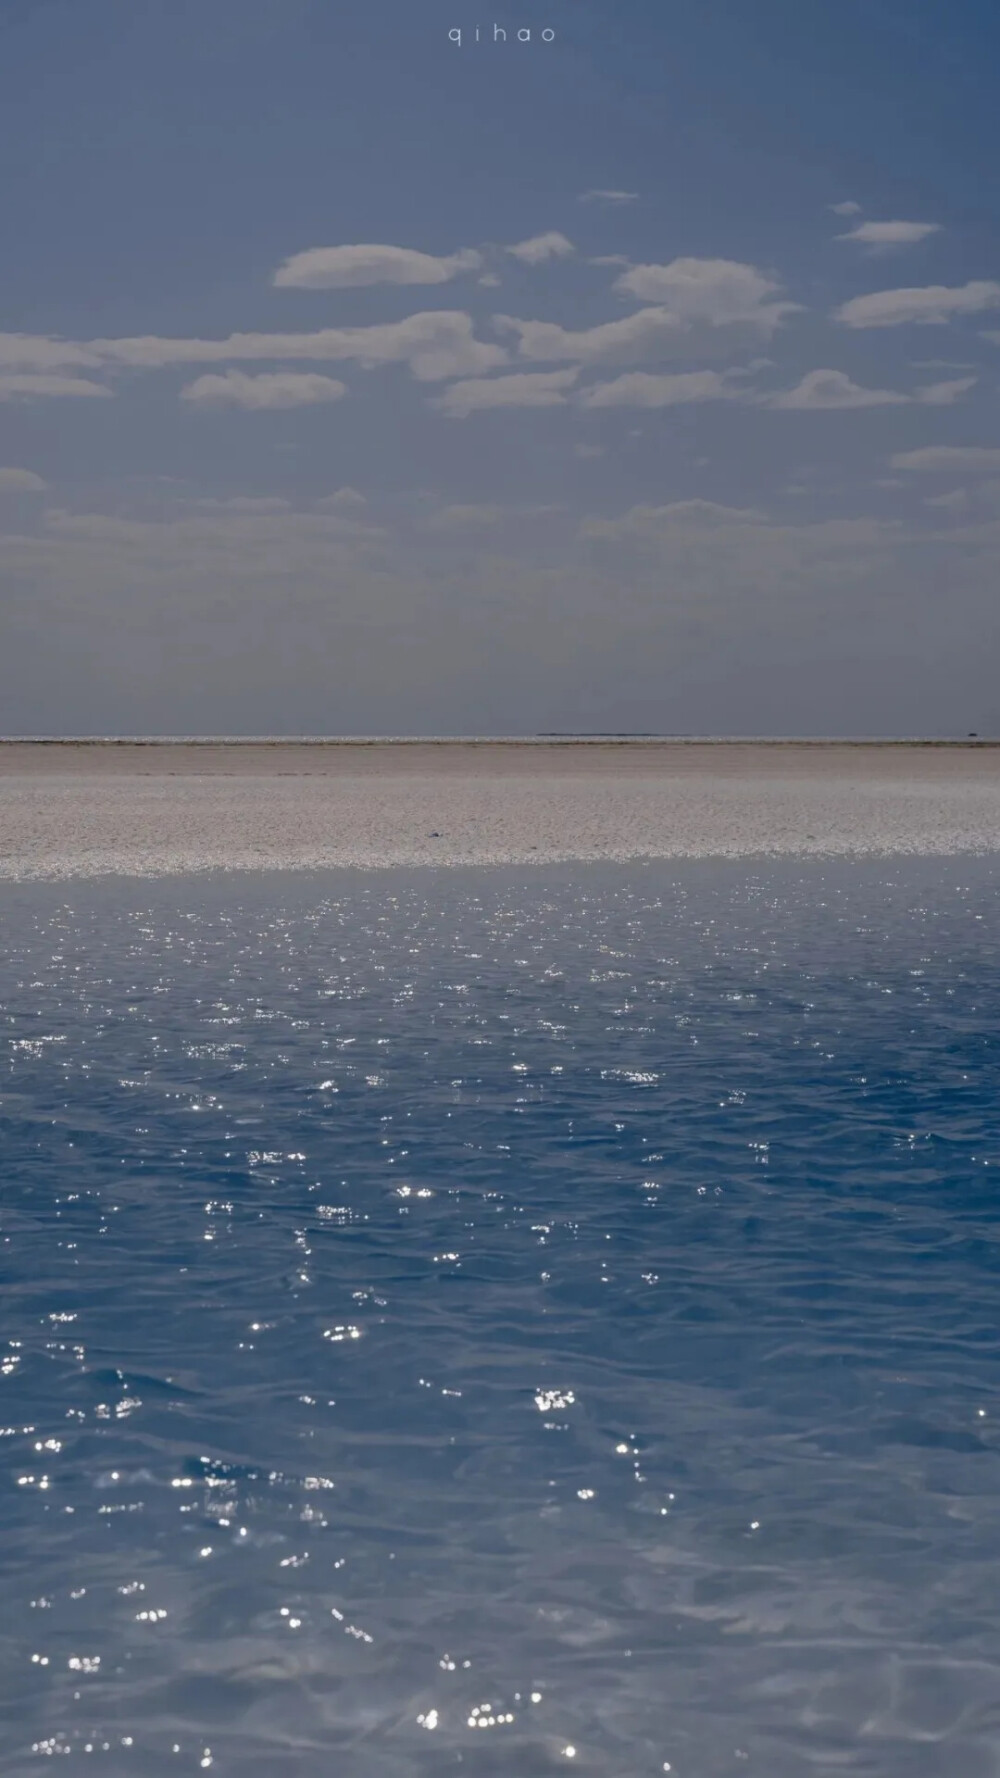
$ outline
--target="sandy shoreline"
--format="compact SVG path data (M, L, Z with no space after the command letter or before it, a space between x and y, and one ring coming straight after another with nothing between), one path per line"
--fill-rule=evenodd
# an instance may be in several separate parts
M527 741L354 741L0 742L0 879L25 881L115 875L154 876L211 869L319 868L327 865L498 864L669 857L964 853L1000 851L1000 745L995 743L763 742L561 739Z
M994 777L1000 775L1000 740L736 740L709 738L603 737L542 737L526 739L365 739L226 739L185 737L177 739L0 740L0 776L77 774L162 776L303 775L310 776L431 774L516 775L615 773L629 779L636 775L808 775L824 780L832 777Z

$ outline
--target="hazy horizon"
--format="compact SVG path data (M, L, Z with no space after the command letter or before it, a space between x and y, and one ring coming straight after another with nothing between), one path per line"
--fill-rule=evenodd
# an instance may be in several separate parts
M557 744L684 744L693 746L794 747L909 747L1000 746L1000 736L972 734L939 736L929 735L708 735L607 730L603 731L541 731L533 733L483 734L284 734L224 733L70 734L0 735L0 746L220 746L436 746L505 746Z

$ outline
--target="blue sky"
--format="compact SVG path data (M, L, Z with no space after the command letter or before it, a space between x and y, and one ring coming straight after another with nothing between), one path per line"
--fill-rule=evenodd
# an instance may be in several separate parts
M0 0L0 142L5 263L0 321L0 729L9 733L199 732L512 733L557 729L759 733L1000 733L996 676L1000 550L1000 279L995 82L1000 23L986 4L715 0L696 6L586 0L364 0Z

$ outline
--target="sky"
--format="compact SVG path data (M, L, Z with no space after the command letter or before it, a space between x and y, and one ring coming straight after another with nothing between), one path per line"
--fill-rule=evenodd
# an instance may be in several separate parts
M1000 14L984 0L308 0L0 0L0 734L529 734L552 731L791 735L1000 735L1000 113L995 103Z

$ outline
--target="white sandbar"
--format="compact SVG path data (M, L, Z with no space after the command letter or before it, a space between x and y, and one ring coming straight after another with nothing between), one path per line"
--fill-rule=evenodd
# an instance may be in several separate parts
M963 853L1000 851L1000 743L584 741L556 742L0 742L0 879L25 881L117 875L156 876L200 871L434 864L496 864L695 857Z

